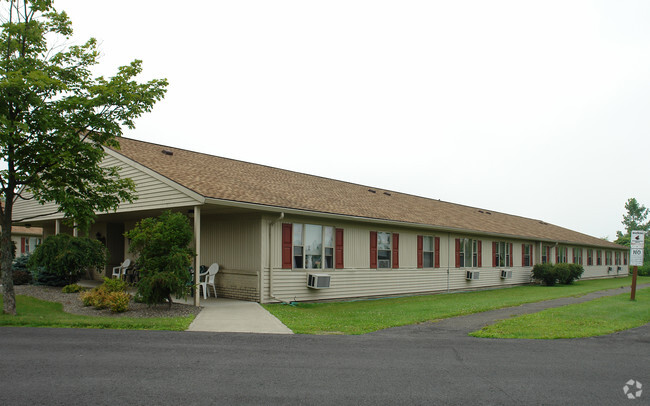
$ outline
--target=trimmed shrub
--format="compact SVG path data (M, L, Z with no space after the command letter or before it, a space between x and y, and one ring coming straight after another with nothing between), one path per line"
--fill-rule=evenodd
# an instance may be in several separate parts
M570 264L566 263L559 263L554 266L555 275L558 283L563 284L570 284L572 281Z
M569 264L570 274L570 281L566 284L570 284L577 280L581 278L581 277L584 272L584 268L582 265L578 264Z
M101 286L108 292L125 292L128 286L127 282L121 279L113 279L105 277L103 278L104 282Z
M62 290L63 293L77 293L82 291L85 290L83 287L77 284L70 284L63 287Z
M547 286L554 286L557 280L557 277L554 268L552 264L547 263L545 264L538 264L534 265L532 272L533 274L533 278L541 282Z
M79 299L83 302L84 306L92 306L98 309L104 309L109 308L114 312L123 312L128 310L128 307L131 297L126 291L128 284L122 280L114 279L104 278L104 283L101 285L89 291L82 292Z
M637 268L637 274L640 276L650 276L650 263L646 263L642 266ZM631 265L630 268L630 274L634 273L633 272Z
M129 304L131 297L128 293L124 292L112 292L108 294L108 301L110 310L117 313L124 312L128 310Z
M80 296L80 300L81 300L84 306L91 306L93 302L95 293L94 290L87 290L89 291L85 291L81 292Z

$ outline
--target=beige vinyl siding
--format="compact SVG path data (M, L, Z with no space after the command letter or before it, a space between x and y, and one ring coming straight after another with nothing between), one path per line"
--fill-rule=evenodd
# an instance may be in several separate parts
M261 220L259 216L229 216L203 215L201 227L201 263L208 266L216 261L222 268L226 269L258 272L261 268L262 261L261 234Z
M122 162L112 156L108 155L102 163L102 167L119 166L120 168L119 173L122 178L129 178L133 180L135 184L138 197L133 203L121 203L117 211L122 212L153 209L191 206L201 203L189 196L185 193L171 186L155 176L135 167Z
M273 225L272 236L273 240L273 295L277 298L288 301L305 301L357 297L383 296L407 294L414 294L452 290L467 290L495 286L505 286L530 282L531 267L521 267L521 241L512 241L514 254L511 279L500 279L501 268L491 268L492 240L473 237L482 240L482 262L484 267L475 269L481 272L481 279L469 282L465 278L466 268L455 269L455 239L465 236L428 231L398 228L375 227L366 224L322 222L317 219L288 217ZM329 225L344 229L344 253L345 269L301 270L281 269L281 223L295 223ZM400 265L399 269L369 269L370 231L385 231L393 233L399 233L400 243L399 247ZM432 235L440 238L440 268L426 269L417 268L417 235ZM331 275L331 284L329 289L310 289L306 285L309 272L316 273L325 273ZM275 301L270 297L268 271L264 274L263 301ZM263 229L268 227L268 221L264 221ZM262 236L268 236L268 229Z
M143 210L189 206L193 206L200 203L197 199L165 182L161 178L123 162L108 154L100 166L105 167L117 166L121 168L119 172L122 178L131 178L135 183L138 199L132 203L124 202L119 205L117 212L129 212ZM36 201L19 199L15 204L13 212L14 219L32 218L36 221L62 218L62 213L56 213L58 206L51 202L41 205ZM31 193L25 193L25 197L31 197ZM47 213L47 216L34 217Z

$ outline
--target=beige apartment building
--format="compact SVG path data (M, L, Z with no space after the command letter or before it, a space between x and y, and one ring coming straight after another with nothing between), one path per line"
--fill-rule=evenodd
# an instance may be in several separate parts
M187 214L195 228L196 265L221 264L216 283L219 296L262 302L305 301L414 294L504 286L529 283L533 264L544 262L570 262L583 264L585 279L628 275L628 252L626 247L538 220L309 175L120 137L120 150L107 149L103 165L120 167L121 176L130 178L135 182L138 199L132 203L122 203L115 213L99 213L89 235L105 240L112 258L107 270L130 257L128 240L122 235L143 218L159 215L166 209ZM22 223L44 228L44 237L59 232L74 233L63 224L54 204L41 205L29 200L16 202L13 218L25 219Z

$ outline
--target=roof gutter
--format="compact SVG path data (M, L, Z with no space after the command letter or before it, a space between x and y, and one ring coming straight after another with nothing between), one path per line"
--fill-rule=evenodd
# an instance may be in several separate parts
M304 209L294 209L284 207L236 201L231 200L205 197L205 204L209 204L224 205L234 207L278 213L306 216L315 216L332 219L339 219L343 218L349 221L368 223L381 224L392 226L409 227L444 232L491 236L501 238L511 238L527 241L538 241L550 243L559 243L592 247L598 245L581 243L573 241L559 241L555 239L499 233L453 227L437 226L420 223L414 223L402 221L381 219L344 214L339 214L308 210ZM622 250L628 247L620 246ZM612 249L616 249L616 247L608 247ZM608 243L618 245L612 242Z

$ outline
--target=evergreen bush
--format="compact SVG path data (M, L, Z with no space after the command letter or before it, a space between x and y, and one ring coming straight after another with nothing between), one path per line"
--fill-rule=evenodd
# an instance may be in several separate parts
M138 292L144 302L150 305L168 302L171 308L173 294L179 297L186 297L191 287L191 276L188 271L194 254L189 247L193 234L188 218L180 213L173 213L168 211L156 218L150 218L144 219L136 224L135 228L124 234L131 240L130 251L136 254L137 258L136 264L140 270L140 279L138 283Z
M76 283L89 268L102 272L106 263L107 257L106 249L99 241L85 237L75 237L65 234L59 234L47 238L32 254L29 260L29 266L43 268L37 272L40 284L59 286ZM61 284L62 279L65 283Z
M543 264L535 264L532 269L534 279L542 282L547 286L554 286L557 280L557 277L554 270L553 265L549 263Z

